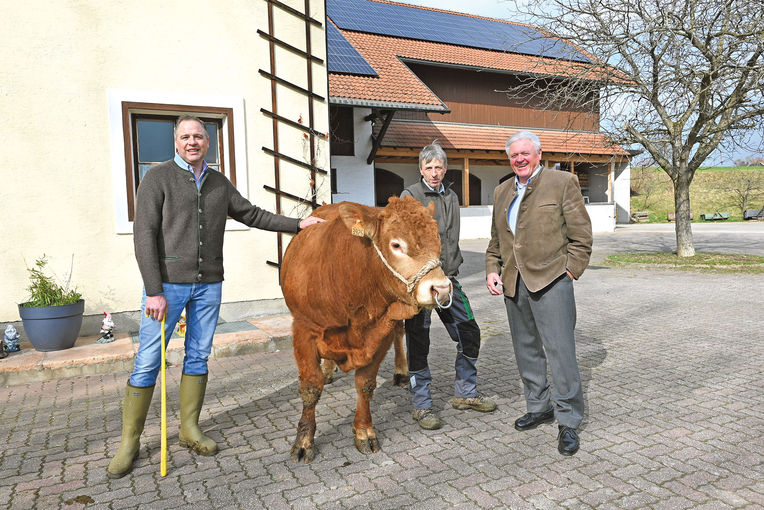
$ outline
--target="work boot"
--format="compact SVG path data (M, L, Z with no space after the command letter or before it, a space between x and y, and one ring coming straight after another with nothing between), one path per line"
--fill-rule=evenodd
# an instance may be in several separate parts
M496 408L496 403L491 399L479 394L477 396L468 398L458 397L453 397L452 405L455 409L462 410L470 409L482 412L493 412Z
M181 423L179 437L179 444L184 447L188 447L198 454L205 456L211 456L216 454L218 450L216 443L211 439L203 435L198 425L198 421L204 398L208 376L207 374L199 375L191 375L183 373L181 378L180 389L180 407Z
M144 427L146 417L152 398L155 386L143 387L134 387L127 383L125 394L125 398L123 406L122 427L121 443L115 456L111 461L107 469L108 478L115 479L123 477L132 470L134 460L139 456L139 439Z
M425 409L415 409L413 413L413 418L417 421L421 428L428 430L434 430L442 427L442 423L438 416L433 412L431 408L427 408Z

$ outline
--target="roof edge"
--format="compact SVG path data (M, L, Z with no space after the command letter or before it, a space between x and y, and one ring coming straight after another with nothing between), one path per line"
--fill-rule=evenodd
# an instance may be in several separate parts
M388 109L414 111L427 112L450 113L450 109L445 106L433 106L416 103L410 103L353 98L330 96L329 103L335 105L361 107L381 108Z
M485 124L458 122L452 122L437 120L398 119L393 119L392 122L401 123L439 124L459 126L486 128L517 129L531 131L555 132L560 133L598 134L602 135L606 134L599 131L572 130L548 128L521 126L510 126L495 124Z

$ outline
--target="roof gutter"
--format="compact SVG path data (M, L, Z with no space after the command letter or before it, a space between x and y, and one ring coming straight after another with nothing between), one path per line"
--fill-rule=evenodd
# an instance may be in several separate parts
M385 109L425 112L449 113L452 111L445 105L440 106L428 105L417 103L408 103L356 98L329 96L329 103L333 105L344 106L363 107Z

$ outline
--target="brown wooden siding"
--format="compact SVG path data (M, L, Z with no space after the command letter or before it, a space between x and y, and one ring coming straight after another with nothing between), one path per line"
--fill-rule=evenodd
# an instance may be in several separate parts
M518 78L514 75L466 70L409 63L409 66L430 89L447 104L451 112L446 114L413 112L396 112L396 119L426 120L538 128L583 130L584 131L599 131L599 113L586 112L568 105L551 110L544 110L539 99L522 100L508 97L506 93L500 92L517 83ZM548 87L554 87L554 82L550 80Z

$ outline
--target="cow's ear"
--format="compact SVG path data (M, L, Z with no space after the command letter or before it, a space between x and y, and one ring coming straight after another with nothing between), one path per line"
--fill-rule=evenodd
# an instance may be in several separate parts
M345 224L351 232L355 236L372 238L375 232L377 216L372 208L353 203L342 203L339 207L339 214Z
M433 218L435 215L435 206L433 201L430 201L426 209Z

